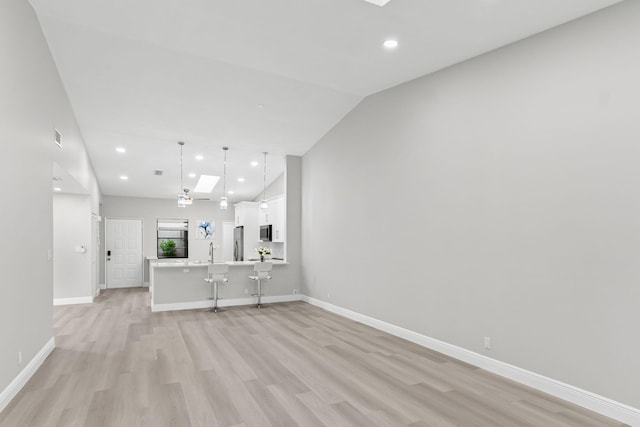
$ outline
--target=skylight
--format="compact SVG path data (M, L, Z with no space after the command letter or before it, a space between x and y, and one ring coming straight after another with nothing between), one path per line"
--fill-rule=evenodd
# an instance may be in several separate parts
M215 187L220 178L219 176L214 176L201 174L199 179L193 191L197 193L211 193Z

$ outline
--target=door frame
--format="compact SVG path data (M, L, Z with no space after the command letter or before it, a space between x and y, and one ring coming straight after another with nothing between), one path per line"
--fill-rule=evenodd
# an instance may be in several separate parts
M101 247L101 241L104 235L101 236L101 230L102 216L92 212L92 228L91 232L92 236L92 249L95 255L95 266L92 265L92 290L93 298L98 297L100 290L100 262L99 255ZM92 259L92 263L93 265L93 257ZM106 268L105 273L106 275Z
M141 269L141 283L139 287L144 287L144 257L145 259L144 250L144 218L126 217L105 217L104 226L104 240L105 246L103 262L104 262L105 282L105 289L120 289L118 288L110 288L109 283L107 263L107 246L108 242L107 227L109 220L137 220L141 222L141 257L140 261Z

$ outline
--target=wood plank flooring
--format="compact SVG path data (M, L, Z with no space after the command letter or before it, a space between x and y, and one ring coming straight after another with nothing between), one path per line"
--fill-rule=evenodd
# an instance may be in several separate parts
M571 427L621 426L622 424L432 351L301 302L274 304L260 310L250 307L234 307L216 315L203 310L150 313L149 294L143 289L107 290L90 305L54 307L55 350L0 417L0 427L143 426L280 426L381 426L444 427L448 426Z

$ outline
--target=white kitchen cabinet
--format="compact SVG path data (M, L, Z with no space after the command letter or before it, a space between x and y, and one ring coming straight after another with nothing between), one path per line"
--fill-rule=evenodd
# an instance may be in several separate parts
M268 218L269 222L272 226L272 242L285 242L286 218L286 205L284 196L280 196L269 200Z
M263 209L258 208L258 222L259 226L268 225L270 224L269 219L270 215L269 214L269 208L267 211L261 210Z
M254 202L241 202L234 205L235 211L235 227L244 226L248 224L252 225L256 223L257 219L258 204Z

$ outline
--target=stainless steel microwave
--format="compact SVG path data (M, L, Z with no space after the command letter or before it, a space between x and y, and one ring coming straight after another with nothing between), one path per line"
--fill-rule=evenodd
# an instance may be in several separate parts
M272 225L262 225L264 226L260 226L260 241L265 242L271 242L272 240Z

